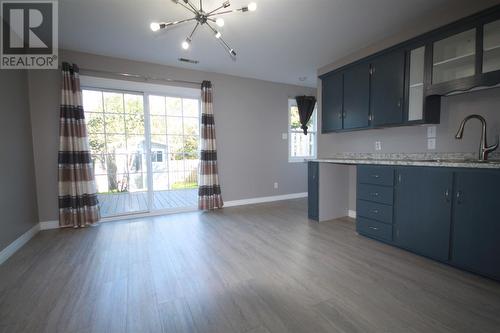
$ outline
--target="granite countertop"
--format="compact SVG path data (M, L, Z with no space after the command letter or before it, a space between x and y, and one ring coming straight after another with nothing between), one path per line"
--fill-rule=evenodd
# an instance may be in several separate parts
M477 154L471 153L413 153L409 154L405 153L341 153L325 158L319 158L313 161L325 163L350 164L385 165L418 166L445 167L468 168L500 169L500 154L490 156L490 160L486 162L481 162L477 160Z

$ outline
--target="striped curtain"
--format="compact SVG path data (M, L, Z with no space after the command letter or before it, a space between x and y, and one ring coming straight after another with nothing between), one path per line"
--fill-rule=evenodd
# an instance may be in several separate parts
M93 167L89 147L82 100L82 94L80 86L79 69L76 64L62 63L62 88L60 112L60 138L58 160L59 204L59 223L61 227L72 227L77 228L95 224L100 218Z
M216 143L215 126L213 110L213 99L212 86L210 81L204 81L201 86L202 104L201 129L201 150L199 174L199 194L198 205L200 210L211 210L223 207L223 202L218 176Z

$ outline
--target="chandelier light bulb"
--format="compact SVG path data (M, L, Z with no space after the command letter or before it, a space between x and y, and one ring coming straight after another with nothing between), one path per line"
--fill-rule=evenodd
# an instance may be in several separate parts
M204 26L208 27L207 28L224 48L233 58L236 57L236 52L228 43L225 38L219 30L225 26L225 21L221 16L234 12L235 13L243 13L257 10L257 4L251 0L246 0L249 1L248 5L239 8L224 10L231 6L230 0L216 0L222 2L222 4L212 10L206 10L204 4L205 0L199 0L194 3L190 0L169 0L179 5L195 15L188 18L174 21L161 22L151 22L149 26L152 31L155 32L189 22L195 23L191 31L184 40L179 40L181 46L184 51L188 51L191 47L192 41L196 32Z
M216 23L219 27L223 27L225 23L223 19L222 18L218 18L216 19Z
M188 50L190 46L190 42L191 42L188 37L187 39L183 41L181 45L184 50Z
M159 29L160 31L160 24L156 22L152 22L150 25L150 29L154 32L158 31Z

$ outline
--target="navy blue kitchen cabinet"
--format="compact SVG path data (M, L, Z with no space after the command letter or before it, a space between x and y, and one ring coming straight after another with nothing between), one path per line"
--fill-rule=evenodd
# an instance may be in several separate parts
M308 162L308 215L309 219L319 220L319 163L315 162Z
M368 62L356 65L349 68L344 71L344 85L343 92L344 98L343 127L345 129L359 129L369 127L369 110L370 88L370 65Z
M454 265L496 279L500 281L500 171L480 170L466 170L455 173L455 190L452 228L453 232L451 260Z
M396 172L396 178L394 206L395 236L395 243L400 246L422 255L442 261L447 261L449 257L451 206L453 187L453 174L452 170L445 168L411 167L397 167Z
M375 127L387 125L401 124L403 120L405 64L405 54L404 50L396 50L396 51L376 57L371 63L370 112L371 124Z
M500 193L500 170L407 166L369 166L359 165L358 170L357 199L357 216L356 229L358 233L439 261L500 281Z
M322 94L323 104L328 106L334 101L340 103L339 96L343 94L343 124L341 128L337 112L337 121L333 123L334 112L327 112L327 121L332 122L325 125L323 133L359 130L392 126L403 126L423 124L435 124L440 122L441 97L454 92L466 92L473 88L494 86L500 83L500 8L500 4L490 8L370 55L324 74L319 77L325 84ZM342 75L344 83L341 91L331 89L331 82L325 82L337 74Z
M337 72L326 78L322 82L322 91L324 95L322 99L322 132L325 133L332 132L343 129L343 72Z
M390 243L393 241L393 214L394 168L382 166L359 165L357 168L357 214L356 229L358 233L363 235Z

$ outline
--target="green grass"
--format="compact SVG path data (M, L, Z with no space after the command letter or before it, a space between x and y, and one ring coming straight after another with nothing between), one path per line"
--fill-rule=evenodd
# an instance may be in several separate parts
M116 194L125 193L129 193L129 191L125 191L111 190L113 191L101 192L97 192L97 194Z
M171 187L173 190L180 189L194 189L198 187L198 184L195 182L183 183L185 182L176 182L178 183L173 183Z

